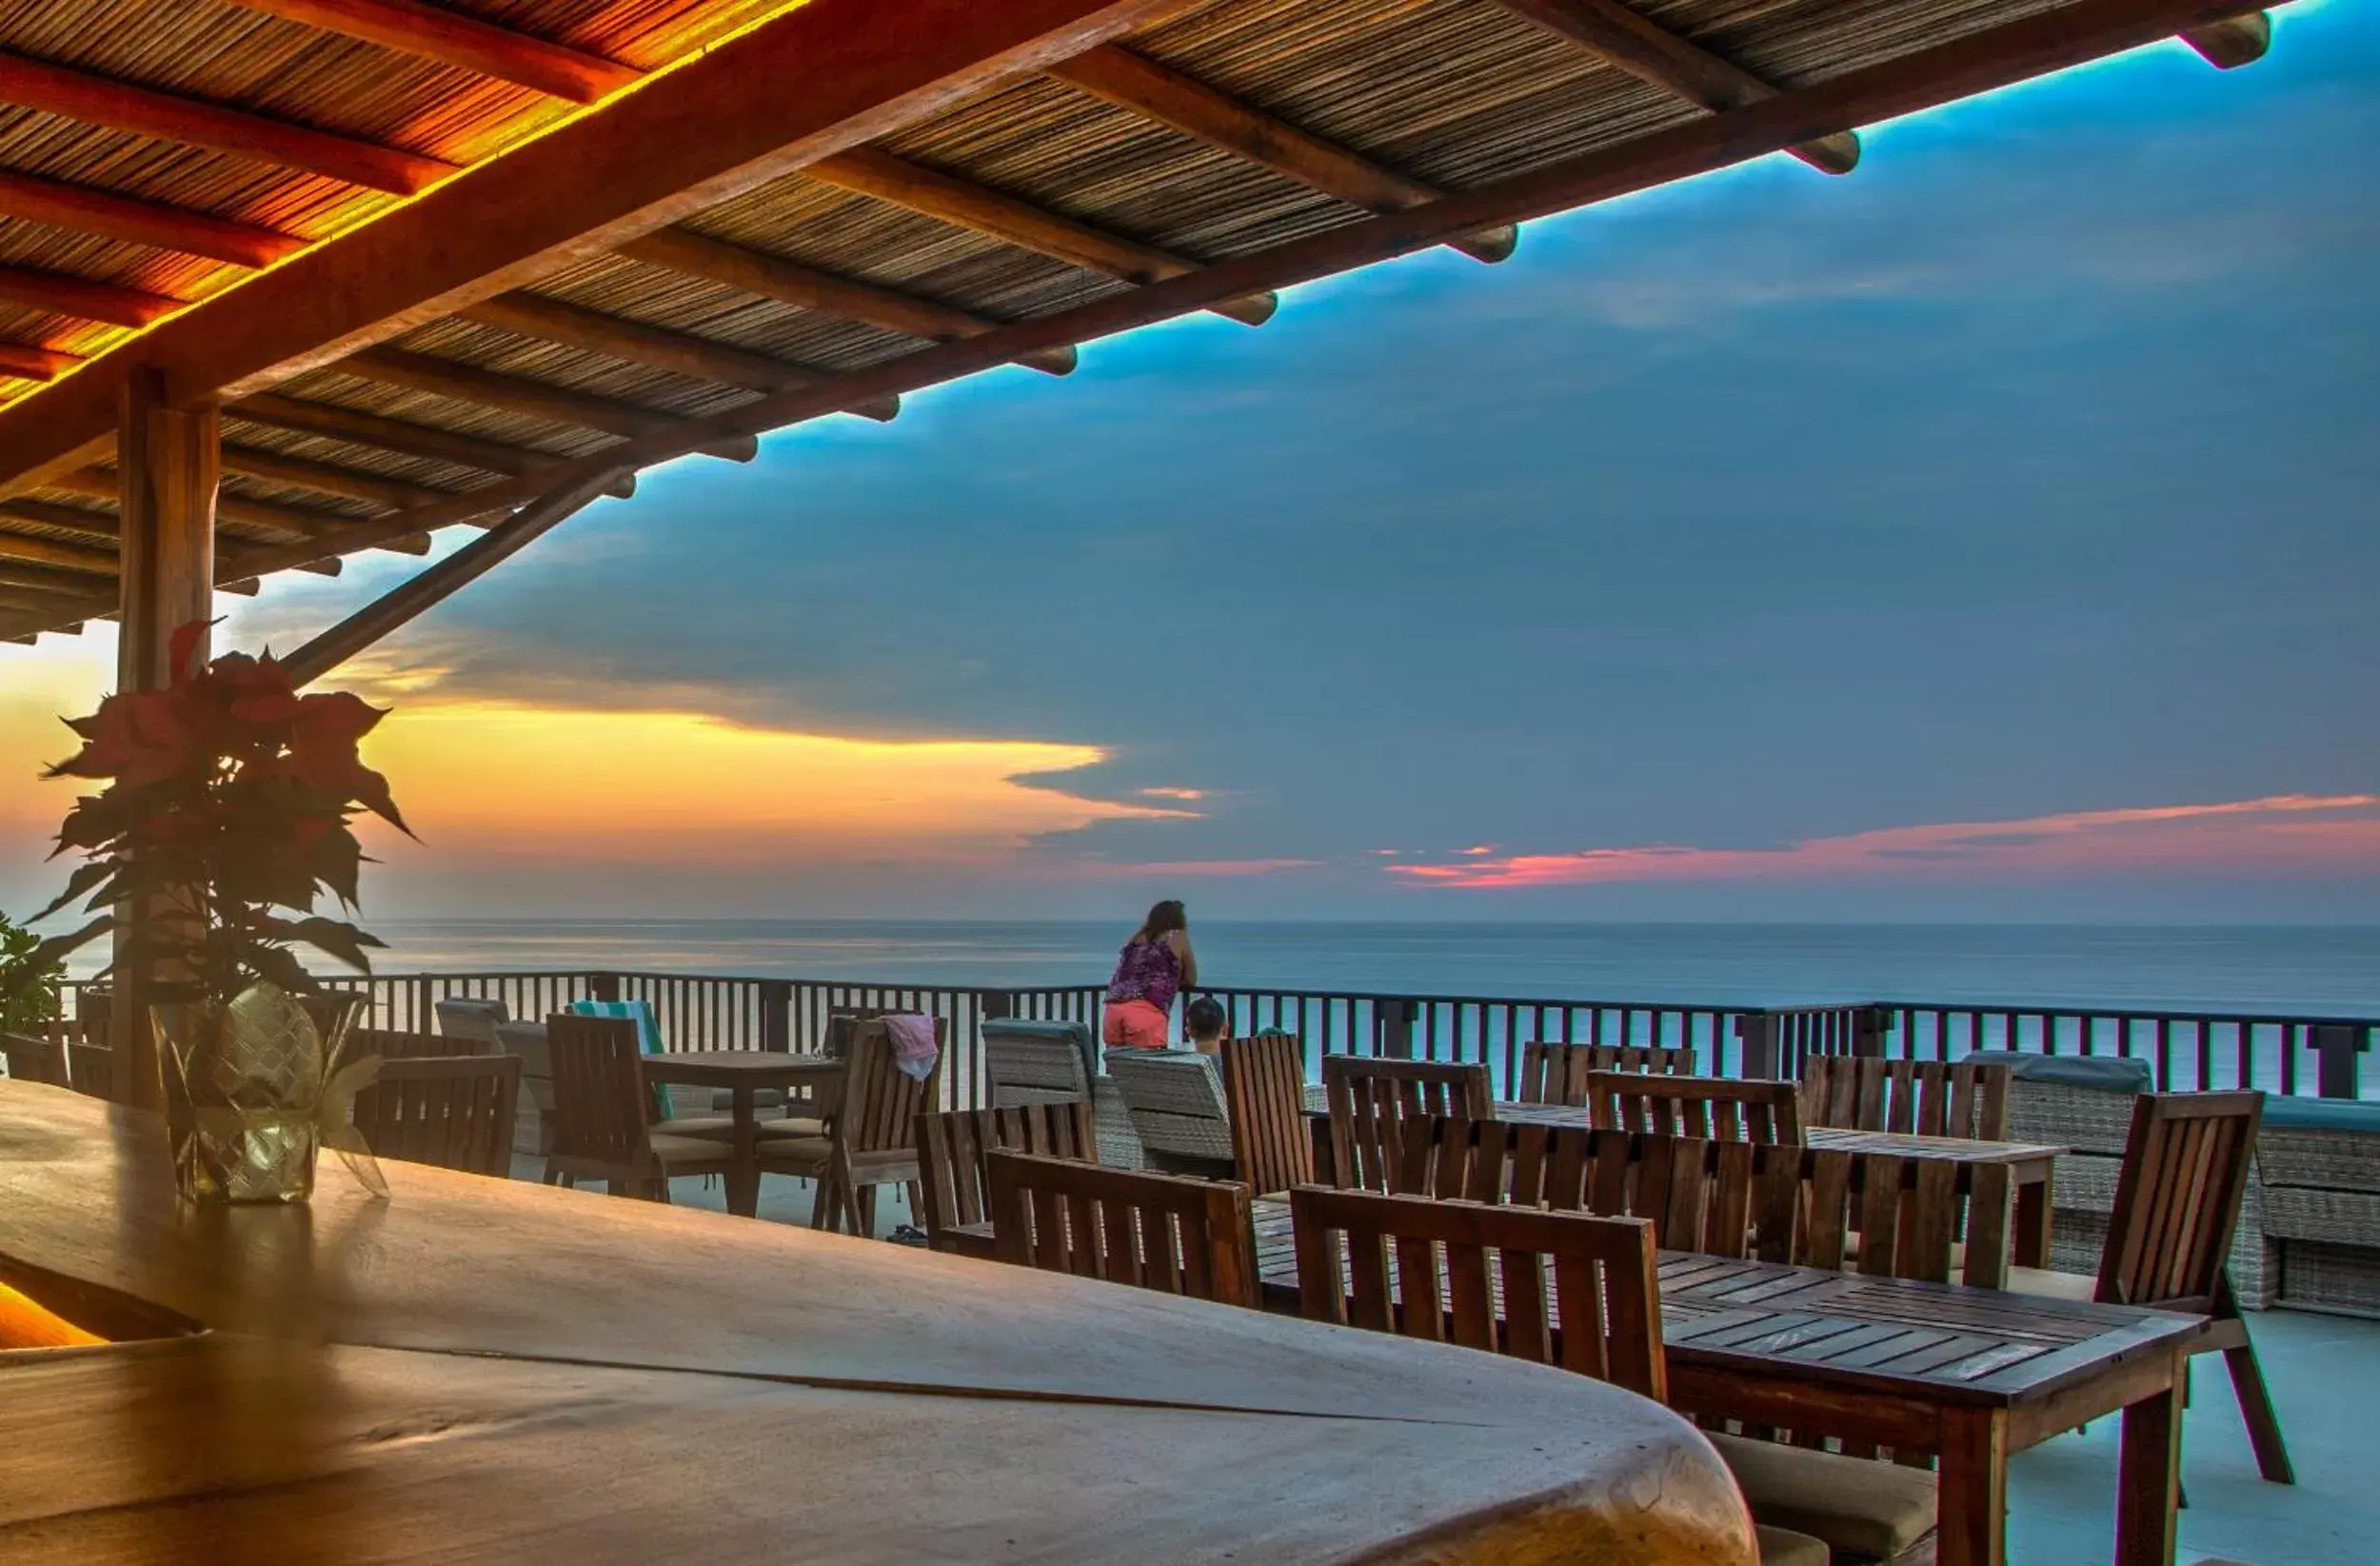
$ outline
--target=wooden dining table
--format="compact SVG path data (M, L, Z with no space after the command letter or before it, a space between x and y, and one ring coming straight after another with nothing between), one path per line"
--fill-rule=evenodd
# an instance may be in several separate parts
M735 1159L724 1180L724 1197L728 1212L743 1217L756 1217L761 1184L757 1092L763 1088L811 1089L813 1098L824 1108L840 1084L847 1061L841 1056L776 1051L720 1050L657 1054L642 1057L641 1063L646 1082L728 1089L732 1100L730 1137Z
M1570 1558L1630 1566L1755 1566L1750 1521L1722 1464L1677 1415L1617 1388L1549 1368L1110 1284L707 1212L384 1160L388 1197L375 1199L328 1160L310 1205L200 1208L176 1203L160 1119L51 1087L0 1080L0 1281L94 1329L152 1340L0 1352L0 1557L13 1566L167 1566L223 1559L387 1566L811 1561L1443 1563Z
M2187 1346L2208 1329L2203 1318L1666 1250L1660 1257L1660 1316L1672 1405L1706 1419L1728 1419L1939 1456L1937 1566L2004 1566L2007 1463L2013 1454L2106 1414L2122 1413L2114 1553L2115 1566L2171 1566L2174 1556L2181 1411ZM1268 1197L1252 1204L1259 1280L1268 1307L1297 1311L1300 1295L1289 1202Z

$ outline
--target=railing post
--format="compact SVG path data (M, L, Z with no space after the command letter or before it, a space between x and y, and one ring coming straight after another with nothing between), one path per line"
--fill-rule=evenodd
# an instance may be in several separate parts
M2308 1029L2311 1045L2318 1058L2318 1093L2323 1099L2359 1099L2359 1055L2370 1047L2368 1029L2344 1025L2318 1025Z
M759 986L761 1047L764 1051L783 1053L790 1050L790 1018L792 987L789 981L779 980L762 980Z
M1851 1053L1856 1057L1880 1057L1886 1054L1885 1037L1892 1030L1891 1009L1877 1004L1859 1006L1854 1012Z
M1747 1011L1737 1015L1735 1027L1740 1042L1741 1077L1746 1080L1774 1080L1779 1078L1776 1037L1776 1019L1764 1011Z
M621 978L616 974L598 973L587 975L588 991L590 999L600 1001L615 1002L621 1000Z
M988 1020L1007 1019L1016 1016L1014 992L1003 990L984 990L978 992L980 1019Z
M1378 1055L1388 1058L1410 1059L1413 1053L1412 1039L1413 1009L1410 1002L1398 999L1375 1001L1375 1027Z

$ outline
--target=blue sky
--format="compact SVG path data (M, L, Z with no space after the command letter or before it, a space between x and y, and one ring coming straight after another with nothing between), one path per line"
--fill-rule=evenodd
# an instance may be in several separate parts
M1171 889L1216 912L1513 917L2380 918L2380 747L2374 741L2380 383L2380 12L2335 1L2282 13L2269 59L2225 74L2175 44L1871 132L1860 169L1834 180L1783 158L1532 226L1500 268L1440 252L1295 291L1259 331L1205 317L1090 347L1069 380L1008 370L915 398L889 427L841 418L771 438L757 464L683 463L584 516L389 644L374 672L414 700L701 713L801 735L1053 746L1039 790L1116 807L945 853L649 856L598 842L494 868L491 855L393 867L402 912L1101 913ZM244 608L234 635L288 641L406 565L393 562ZM2112 812L2283 799L2314 803L2145 822ZM748 785L800 803L802 777L768 773Z

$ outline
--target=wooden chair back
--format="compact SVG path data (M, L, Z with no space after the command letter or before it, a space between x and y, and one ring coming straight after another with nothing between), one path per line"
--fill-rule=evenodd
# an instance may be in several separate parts
M485 1039L465 1035L422 1033L407 1031L358 1027L349 1032L345 1057L350 1061L376 1054L385 1061L487 1057L501 1053L492 1036Z
M1588 1106L1589 1074L1599 1071L1692 1077L1697 1065L1693 1048L1561 1042L1531 1041L1523 1045L1514 1100L1578 1108Z
M1292 1217L1301 1311L1311 1318L1512 1355L1609 1380L1654 1399L1666 1401L1655 1235L1644 1220L1306 1186L1291 1192Z
M1223 1041L1220 1055L1237 1176L1253 1192L1268 1195L1315 1181L1312 1141L1304 1115L1304 1044L1294 1035L1277 1032Z
M997 1258L1004 1261L1253 1308L1259 1303L1248 1191L1242 1184L1105 1168L1094 1163L994 1150L985 1157Z
M935 1032L940 1051L932 1074L921 1080L899 1069L886 1024L879 1018L863 1020L855 1025L846 1061L843 1092L833 1118L833 1133L845 1154L855 1159L888 1154L905 1157L915 1151L915 1126L918 1116L939 1107L941 1077L948 1059L948 1020L936 1018Z
M959 1231L991 1221L986 1172L986 1157L994 1151L1013 1151L1052 1158L1097 1161L1096 1133L1090 1101L1081 1100L994 1108L922 1113L915 1120L921 1177L921 1221L933 1250L990 1253L988 1248L959 1237Z
M1495 1106L1484 1064L1422 1061L1329 1054L1322 1057L1322 1076L1330 1126L1333 1178L1339 1185L1375 1191L1392 1190L1392 1167L1400 1147L1404 1121L1418 1117L1451 1116L1474 1120L1493 1119Z
M1802 1136L1798 1111L1798 1085L1788 1081L1602 1072L1589 1073L1589 1110L1596 1127L1727 1140L1800 1144Z
M643 1078L638 1025L631 1020L556 1013L546 1021L553 1100L552 1158L641 1167L650 1160L649 1126L657 1112L652 1092Z
M515 1055L385 1058L377 1080L357 1093L352 1119L367 1146L377 1156L501 1178L508 1177L523 1061Z
M1397 1174L1401 1194L1643 1218L1662 1248L1937 1281L1953 1278L1982 1287L2005 1286L2012 1244L2013 1179L2007 1167L1729 1140L1505 1121L1473 1122L1447 1119L1411 1123Z
M2095 1293L2099 1301L2209 1315L2229 1305L2225 1268L2246 1189L2260 1124L2264 1095L2251 1092L2145 1094L2136 1099Z
M2012 1068L2003 1064L1888 1060L1879 1057L1813 1056L1805 1061L1802 1074L1801 1117L1804 1125L1993 1140L2007 1140Z

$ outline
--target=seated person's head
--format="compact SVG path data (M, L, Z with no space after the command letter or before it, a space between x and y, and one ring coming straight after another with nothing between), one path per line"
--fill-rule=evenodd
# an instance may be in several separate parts
M1228 1020L1223 1007L1213 999L1201 997L1189 1002L1183 1013L1185 1030L1193 1043L1210 1043L1220 1041L1227 1031Z

